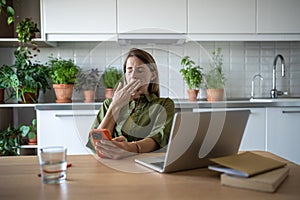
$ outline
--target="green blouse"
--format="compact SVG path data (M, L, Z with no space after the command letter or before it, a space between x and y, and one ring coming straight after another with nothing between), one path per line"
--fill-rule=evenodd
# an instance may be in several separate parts
M158 98L154 93L149 95L141 95L137 101L137 104L133 99L129 104L129 105L122 108L119 114L112 136L117 137L122 135L126 137L128 142L141 140L142 139L148 137L152 138L160 147L165 147L168 143L170 133L174 114L174 102L169 98ZM103 103L98 113L92 128L97 128L104 117L113 99L106 99ZM88 142L87 146L93 149L92 145Z

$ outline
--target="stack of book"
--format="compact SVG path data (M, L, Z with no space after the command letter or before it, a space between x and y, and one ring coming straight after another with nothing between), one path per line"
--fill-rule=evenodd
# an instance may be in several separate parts
M218 165L212 165L208 167L211 170L222 172L221 177L221 184L223 185L248 189L267 192L274 192L285 179L289 173L289 169L286 163L269 158L250 152L244 152L239 154L210 159L210 160Z

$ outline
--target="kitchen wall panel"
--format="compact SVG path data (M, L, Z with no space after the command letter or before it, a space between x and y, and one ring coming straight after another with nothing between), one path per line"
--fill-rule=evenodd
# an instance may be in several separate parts
M186 44L178 46L172 45L153 45L121 46L114 42L103 42L99 43L91 42L67 42L58 44L57 48L41 48L41 52L37 59L43 63L47 62L50 55L74 59L75 63L83 68L98 68L102 71L108 66L115 66L121 69L127 52L131 47L143 48L150 52L155 58L158 64L160 75L160 80L162 85L161 96L169 96L175 98L187 98L186 87L179 71L181 68L180 61L183 56L188 55L207 72L209 69L209 53L216 48L221 47L224 57L224 62L223 67L227 77L226 92L226 96L230 98L249 98L251 90L251 81L253 76L259 73L264 77L264 81L255 80L256 95L267 97L272 86L272 68L274 57L279 53L284 56L286 64L286 77L281 77L280 64L278 62L277 71L277 90L288 91L290 96L300 96L300 42L190 42ZM14 48L0 48L0 64L11 64L14 60L12 54ZM42 97L42 101L50 101L54 92L47 92L46 97Z

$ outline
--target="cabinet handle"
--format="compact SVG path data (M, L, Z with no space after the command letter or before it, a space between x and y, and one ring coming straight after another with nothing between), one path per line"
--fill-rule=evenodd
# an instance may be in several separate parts
M300 114L300 111L282 111L283 114Z
M98 114L55 114L55 117L84 117L95 116Z

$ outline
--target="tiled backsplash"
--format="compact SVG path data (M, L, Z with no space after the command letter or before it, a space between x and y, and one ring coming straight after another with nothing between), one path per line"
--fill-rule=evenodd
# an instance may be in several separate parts
M51 55L74 60L77 65L83 68L98 68L102 71L108 66L115 66L121 69L125 56L129 49L135 47L144 49L150 52L156 60L158 65L161 87L161 96L169 96L173 98L187 98L186 87L181 75L179 71L182 67L180 63L182 57L188 55L207 72L209 68L209 54L216 48L222 48L222 53L224 57L224 62L223 67L227 78L226 87L226 94L227 98L247 98L250 96L252 79L255 74L260 74L264 77L263 81L255 79L255 92L256 96L268 97L272 84L272 76L273 60L277 54L283 54L286 65L286 76L281 78L281 73L280 60L277 64L277 89L288 92L289 96L300 96L300 42L190 42L180 46L170 45L128 46L121 46L117 43L113 42L92 43L72 42L66 42L64 43L58 43L58 46L54 48L40 48L41 52L37 59L43 63L47 62L49 56ZM10 64L14 62L13 54L14 48L0 48L0 64Z

